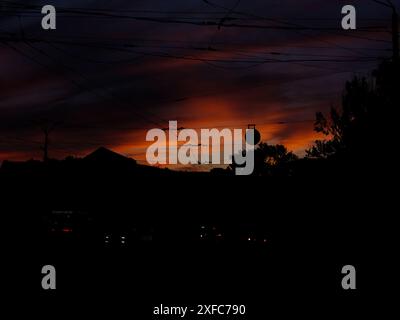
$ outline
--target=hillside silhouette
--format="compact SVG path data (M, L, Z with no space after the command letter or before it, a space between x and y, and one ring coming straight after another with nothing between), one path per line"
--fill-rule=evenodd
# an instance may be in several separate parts
M400 64L398 59L384 61L368 76L356 76L347 82L343 91L341 107L332 107L328 115L318 112L315 119L314 130L318 133L325 135L325 139L315 141L314 145L306 151L306 157L300 158L291 152L283 145L273 145L263 142L258 145L255 152L255 168L253 175L259 176L282 177L308 177L321 175L346 177L361 174L379 175L380 172L389 170L394 165L390 150L395 147L397 108L400 104ZM121 155L101 146L100 148L82 158L68 157L64 160L56 160L17 162L4 161L0 169L0 176L27 176L53 175L70 177L75 175L80 179L87 176L122 174L144 176L192 175L196 173L175 171L142 165L138 164L135 160ZM211 170L210 175L234 175L236 163L232 164L225 169L217 168Z
M137 164L135 160L102 147L81 158L68 157L63 160L31 161L21 162L3 161L0 171L0 179L5 184L18 183L15 196L23 201L19 212L27 212L26 219L33 219L38 230L43 230L44 243L50 243L52 225L56 222L56 231L68 237L70 231L88 227L82 233L89 240L98 238L103 245L103 237L109 234L109 241L121 244L125 237L137 239L160 239L160 242L197 239L202 235L212 243L219 242L220 235L224 234L224 239L235 239L264 241L268 232L256 229L258 225L271 225L259 222L268 217L255 210L249 212L249 200L260 201L267 195L269 202L264 204L264 211L275 207L276 214L284 210L297 211L296 207L284 205L286 198L294 197L301 200L301 189L316 198L320 191L335 189L338 184L342 193L347 184L391 176L395 170L393 151L395 147L396 110L400 101L400 67L398 61L385 61L368 77L356 77L346 83L343 95L341 108L332 108L329 115L316 114L315 130L325 135L326 139L317 141L304 158L299 158L283 145L273 145L263 142L258 145L255 154L255 168L253 176L267 177L272 179L250 180L248 184L234 175L235 164L223 169L214 169L207 173L183 172ZM313 202L308 208L312 214L321 214L321 206L327 206L322 195L319 200L320 206ZM339 206L345 199L336 197L328 202ZM238 219L225 217L238 210ZM68 212L73 212L74 220L64 219ZM290 188L289 177L296 182L296 187ZM301 231L291 229L292 235ZM218 203L217 209L213 209L213 203ZM284 197L283 203L276 200ZM82 217L78 212L87 212ZM249 222L251 227L243 229Z

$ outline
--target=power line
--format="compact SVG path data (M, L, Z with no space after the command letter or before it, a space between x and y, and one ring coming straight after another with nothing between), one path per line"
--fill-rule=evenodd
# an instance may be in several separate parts
M63 68L80 76L86 83L91 81L79 72L72 68L66 65L57 59L54 58L42 50L37 48L27 40L23 42L31 48L41 54L49 58L54 61L58 64ZM102 92L98 92L94 89L80 83L72 79L68 79L78 88L82 90L89 91L99 97L103 98L109 96L123 104L131 106L130 104L124 101L117 97L113 93L109 93L103 94ZM15 47L5 43L15 51L21 54L25 57L31 60L41 66L51 70L48 66L35 59L24 53L20 50ZM131 112L147 122L160 126L159 122L152 120L146 116L139 114L136 110ZM164 118L161 120L165 122ZM2 40L0 37L0 41Z
M277 21L276 19L266 19L268 20L274 21L285 25L284 28L289 29L303 35L305 34L299 31L305 29L309 30L313 29L306 26L298 25L300 24L286 23L281 21ZM365 40L378 42L389 43L389 41L384 40L380 39L376 39L369 37L365 37L352 34L352 35L345 33L337 34L339 33L334 33L335 35L355 38ZM335 43L321 39L315 37L310 35L305 36L315 39L319 41L331 44L340 49L351 51L360 54L360 53L355 51L357 49L340 46ZM239 13L235 11L234 13L253 17L254 15L246 13ZM259 20L260 19L264 20L267 18L257 16ZM206 61L207 64L213 65L213 62L209 61ZM277 27L281 28L283 26L267 26L273 28ZM221 67L226 68L225 66L215 66L220 68ZM367 30L370 31L379 31L377 30ZM164 20L159 22L165 22ZM226 24L223 25L226 26ZM253 66L248 66L251 67Z
M400 20L398 12L396 7L391 0L371 0L374 2L389 8L392 12L392 40L393 56L393 60L397 62L400 58L400 46L399 39L400 35L399 26L399 20Z
M140 38L128 36L129 37L123 37L119 36L113 36L112 40L119 40L123 39L133 41L136 43L141 42L169 43L174 44L187 44L191 46L185 48L195 48L199 46L203 46L199 49L205 49L213 48L209 46L209 41L183 40L174 39L150 38ZM271 47L299 48L304 49L332 49L332 47L324 46L315 46L295 45L285 44L281 46L277 45L271 45ZM99 36L97 34L87 35L67 35L56 35L57 39L65 38L70 39L83 39L87 40L94 39ZM242 48L249 44L238 42L230 42L214 41L214 45L225 47L238 47ZM376 50L383 51L388 49L365 47L354 47L351 49L364 50ZM105 35L103 33L100 38L103 40L105 39ZM47 34L46 37L51 39L52 35L51 34Z
M231 59L205 58L183 55L175 55L163 52L141 52L140 56L152 56L164 58L190 60L199 61L215 67L236 68L231 66L225 66L228 64L246 64L255 63L250 66L244 66L245 68L268 63L297 63L297 64L306 62L340 62L333 59L261 59L257 57L256 59ZM54 42L45 40L30 39L23 37L20 40L34 50L49 57L52 57L42 50L35 47L32 43L41 42L45 43L48 45L52 45L55 49ZM370 62L377 61L381 57L368 57L366 58L353 56L355 57L337 57L342 62ZM135 53L135 51L138 46L136 45L123 44L122 48L110 45L107 49ZM6 40L2 40L9 46L9 42L14 42L18 38L14 36L8 36ZM65 70L66 66L64 63L60 63L60 60L52 58L57 64L62 66ZM296 56L296 54L287 54L281 52L277 55L291 55ZM72 73L76 73L76 70L68 66ZM181 48L162 48L165 49L183 49ZM215 63L220 63L224 65L215 65ZM280 124L286 124L290 122L283 122ZM223 28L226 24L220 24ZM65 42L61 45L67 45ZM322 56L314 55L316 57L320 57ZM68 45L72 45L71 41ZM76 41L73 45L77 45ZM341 71L345 73L349 71ZM306 57L312 56L311 54ZM293 30L296 30L293 26Z
M124 52L131 52L131 49L142 48L165 49L188 50L201 51L219 54L217 53L223 52L234 53L235 51L205 46L201 47L195 46L172 46L150 45L146 45L135 43L124 43L117 45L113 45L101 42L91 42L83 41L85 42L66 40L59 40L55 39L51 40L47 40L42 38L36 38L31 36L23 38L32 42L41 42L53 45L56 43L57 44L86 47L91 48L102 48L106 50L112 50ZM336 57L351 58L355 56L325 55L327 54L296 54L291 51L290 55L307 56L313 56ZM18 41L18 38L16 34L9 36L10 40ZM284 46L286 47L303 48L307 49L309 47L301 46ZM313 48L324 49L328 49L328 47L311 47ZM265 54L276 54L276 51L272 51ZM387 51L387 49L379 49L379 51ZM125 49L130 47L130 50ZM243 52L243 49L239 51ZM254 53L253 51L249 53Z
M166 52L160 52L138 51L135 45L127 44L122 44L126 51L127 51L148 56L173 59L191 60L193 61L217 63L236 63L240 64L247 63L252 64L257 63L261 64L270 63L279 63L302 62L335 62L339 63L346 62L351 62L374 61L381 59L381 57L351 57L344 59L271 59L256 59L252 60L248 59L228 59L206 58L173 54ZM53 41L49 41L37 38L31 38L23 37L25 38L11 37L1 37L0 39L4 42L21 42L32 43L39 42L48 43L53 42L55 43L80 45L82 44L55 40ZM119 50L119 48L110 48L112 50ZM82 45L87 46L87 43Z
M322 42L327 43L333 45L338 48L349 51L356 52L355 50L341 46L331 41L326 40L318 38L318 37L307 34L306 34L299 29L306 27L297 23L296 24L291 22L290 23L276 19L272 19L250 13L245 12L241 12L235 11L236 14L253 17L255 17L282 24L285 24L289 26L296 27L296 28L292 30L298 34L304 35L310 38L319 42ZM211 6L217 8L222 8L226 10L227 8L223 6L214 3L208 0L202 0L202 1ZM354 36L350 35L346 34L347 37L352 37ZM334 33L332 34L339 35L343 35L343 33L341 34ZM364 40L373 40L371 39L365 38Z
M134 16L133 15L117 13L111 11L75 8L69 8L58 6L57 11L60 16L64 13L75 14L79 16L86 16L105 17L119 19L128 19L140 21L144 21L161 23L182 24L187 24L201 26L215 26L219 28L224 27L259 29L281 30L312 31L340 31L340 29L336 27L316 27L300 25L274 19L261 17L253 15L252 16L265 21L265 20L279 23L280 25L241 24L232 22L227 24L228 16L221 19L217 18L205 19L175 17L177 18L169 17ZM387 32L376 27L359 27L356 32ZM227 8L222 6L218 6L227 10L229 14L235 13L236 14L243 15L243 13L235 11L235 7L231 8ZM31 9L36 8L41 8L38 6L30 6L23 6ZM205 2L210 4L209 0ZM235 19L231 18L229 19L233 20Z

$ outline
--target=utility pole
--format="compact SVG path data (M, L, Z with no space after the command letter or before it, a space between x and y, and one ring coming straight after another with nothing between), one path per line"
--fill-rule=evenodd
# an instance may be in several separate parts
M399 15L397 11L396 7L391 0L371 0L374 2L389 8L392 10L392 35L393 57L393 61L399 61L400 57L399 38L400 33L399 32Z
M399 16L395 7L393 5L392 10L393 10L392 17L392 33L393 53L393 59L394 61L398 61L400 56L399 41Z
M43 162L47 163L49 159L49 153L50 135L55 128L59 123L55 122L51 122L47 120L40 120L42 121L38 122L40 129L44 135L44 140L43 147L42 145L41 149L43 152Z
M46 126L44 126L41 128L44 135L44 144L41 148L43 151L43 162L48 162L48 155L49 139L50 131L48 127Z

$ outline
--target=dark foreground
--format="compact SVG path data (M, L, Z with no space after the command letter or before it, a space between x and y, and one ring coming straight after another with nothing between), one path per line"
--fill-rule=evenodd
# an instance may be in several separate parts
M365 314L381 315L388 310L377 304L382 300L389 305L394 298L389 291L394 285L394 250L395 232L393 202L394 192L377 182L366 179L333 181L327 186L304 180L275 180L262 178L191 176L128 179L118 177L85 181L42 179L3 180L7 189L3 193L2 209L5 251L7 259L6 283L19 301L28 301L53 318L58 314L92 318L108 315L113 319L178 319L173 316L152 316L153 308L160 305L195 307L200 304L246 304L246 316L225 316L226 319L264 319L272 316L322 318L329 315L351 318ZM57 290L45 292L41 287L41 268L49 263L57 269ZM346 291L341 288L341 268L349 263L357 269L357 290ZM203 316L192 314L187 319L223 319L223 316Z

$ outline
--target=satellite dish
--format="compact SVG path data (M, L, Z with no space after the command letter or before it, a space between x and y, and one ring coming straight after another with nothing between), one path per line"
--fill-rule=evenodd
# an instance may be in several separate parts
M248 139L247 133L247 131L245 136L246 142L247 143L251 145L256 145L260 143L261 139L261 135L259 131L255 128L257 126L253 125L248 125L248 129L253 129L254 135L254 144L250 143L251 142L247 141L251 139Z

